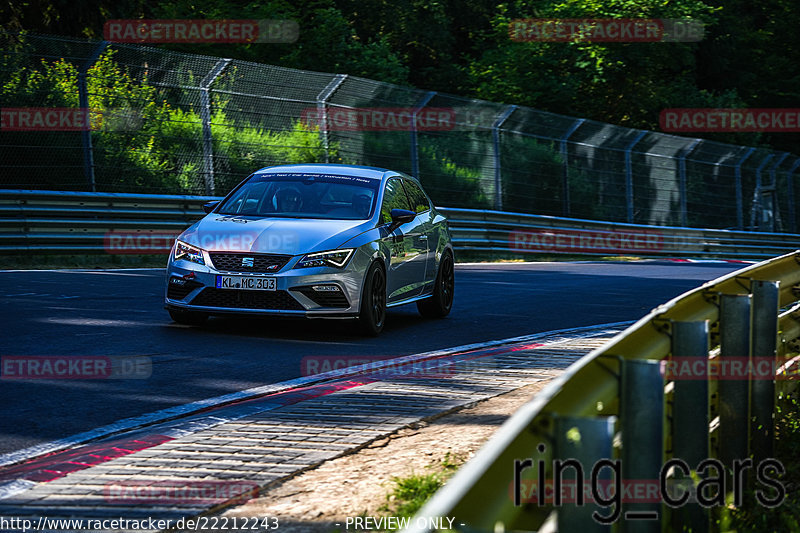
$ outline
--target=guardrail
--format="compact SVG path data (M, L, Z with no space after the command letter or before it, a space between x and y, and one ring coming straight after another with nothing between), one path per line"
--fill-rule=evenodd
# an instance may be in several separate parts
M524 253L603 255L633 255L646 257L683 256L693 257L768 258L800 248L800 235L791 234L694 229L626 224L481 210L440 208L449 218L455 248L461 250ZM126 232L137 234L179 232L203 215L202 204L219 198L207 196L152 195L27 190L0 190L0 253L108 253L106 238L110 232Z
M412 519L410 532L430 531L426 517L454 517L459 531L610 531L591 516L598 511L601 517L616 516L619 531L708 531L732 497L739 497L745 483L753 490L753 471L772 457L776 391L793 391L798 372L800 342L800 251L745 268L703 285L659 307L600 348L585 356L514 414L491 439ZM707 509L685 497L698 489L691 475L699 472L723 479L722 497ZM608 498L610 492L591 492L593 488L621 489L619 499ZM578 491L559 502L552 499L566 488ZM575 506L577 494L591 494L594 499ZM597 468L598 482L587 488L589 473Z

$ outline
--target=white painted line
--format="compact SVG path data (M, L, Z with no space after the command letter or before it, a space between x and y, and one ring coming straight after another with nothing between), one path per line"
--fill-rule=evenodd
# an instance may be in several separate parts
M29 480L19 479L0 484L0 499L4 499L24 492L37 485L37 483Z
M69 437L37 445L21 450L0 455L0 467L27 461L42 455L81 445L98 439L191 415L203 410L305 386L367 372L373 372L382 368L479 349L535 340L551 336L569 334L593 333L599 330L617 328L630 325L634 321L627 321L583 327L557 330L498 340L470 344L434 351L416 354L359 365L245 390L166 409L143 415L126 419Z

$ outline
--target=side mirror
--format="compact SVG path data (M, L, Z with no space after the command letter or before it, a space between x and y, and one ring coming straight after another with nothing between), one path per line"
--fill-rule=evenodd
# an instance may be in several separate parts
M216 207L220 202L218 201L213 201L206 203L203 205L203 209L205 213L211 213Z
M416 216L416 213L412 211L403 209L392 209L390 212L392 222L392 226L396 226L413 221Z

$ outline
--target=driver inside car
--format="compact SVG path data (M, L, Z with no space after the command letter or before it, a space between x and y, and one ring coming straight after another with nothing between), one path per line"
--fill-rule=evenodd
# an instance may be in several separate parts
M273 197L273 205L277 213L296 212L300 212L303 202L303 200L300 191L293 187L283 187L278 189Z

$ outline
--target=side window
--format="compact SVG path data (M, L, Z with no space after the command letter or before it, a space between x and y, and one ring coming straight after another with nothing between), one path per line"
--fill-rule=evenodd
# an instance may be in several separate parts
M418 214L426 211L430 209L429 201L420 187L413 181L408 179L404 181L405 188L414 211Z
M387 183L385 187L385 192L381 209L381 219L380 224L385 224L391 221L391 209L402 209L409 210L410 208L406 194L404 190L402 182L399 178L392 178Z

